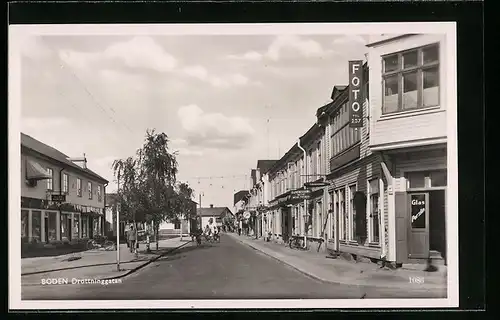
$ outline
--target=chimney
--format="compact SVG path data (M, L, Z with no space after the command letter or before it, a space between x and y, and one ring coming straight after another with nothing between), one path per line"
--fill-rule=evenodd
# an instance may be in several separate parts
M210 208L213 208L213 204L210 204Z

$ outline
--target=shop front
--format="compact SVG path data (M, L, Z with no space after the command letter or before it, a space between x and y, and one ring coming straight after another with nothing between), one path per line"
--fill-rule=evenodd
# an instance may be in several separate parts
M102 225L103 215L99 213L99 208L92 208L64 203L60 204L51 201L33 198L21 197L21 237L23 243L48 243L56 241L70 241L85 238L90 238L94 235L102 235Z
M384 217L383 199L380 190L385 190L381 170L380 159L378 155L373 154L366 157L353 159L356 160L333 169L327 178L331 186L328 191L330 203L328 207L332 216L326 223L327 227L326 236L328 240L326 246L328 250L375 259L382 259L385 254L385 244L383 231L388 229L387 221Z
M424 263L430 259L437 264L441 263L446 264L446 217L447 167L446 146L435 146L429 149L429 147L418 150L410 150L388 153L395 172L396 188L395 196L396 234L396 263Z

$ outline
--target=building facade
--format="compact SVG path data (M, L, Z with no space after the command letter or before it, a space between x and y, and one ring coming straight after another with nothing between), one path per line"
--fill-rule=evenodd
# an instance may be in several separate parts
M325 193L322 187L307 188L307 183L323 181L325 173L324 127L315 123L282 158L275 163L268 172L270 195L269 207L270 225L270 230L275 241L287 243L292 236L303 237L307 246L321 245L322 235L325 216Z
M76 159L72 161L69 157L57 150L21 132L21 236L23 242L39 242L68 241L84 238L91 238L97 235L103 235L105 231L105 189L108 181L87 168L85 158ZM52 202L53 195L63 198ZM82 163L77 165L77 160Z
M447 109L451 107L447 100L447 40L445 35L407 35L374 39L368 46L368 56L370 68L370 109L371 113L370 130L370 149L375 153L379 154L382 160L381 190L383 195L383 209L387 214L389 230L386 241L388 248L388 260L401 264L431 259L446 262L446 231L447 155Z

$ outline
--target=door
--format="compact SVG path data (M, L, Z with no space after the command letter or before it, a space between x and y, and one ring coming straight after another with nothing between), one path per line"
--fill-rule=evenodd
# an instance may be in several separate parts
M429 193L411 193L409 196L410 227L409 248L409 258L429 258Z

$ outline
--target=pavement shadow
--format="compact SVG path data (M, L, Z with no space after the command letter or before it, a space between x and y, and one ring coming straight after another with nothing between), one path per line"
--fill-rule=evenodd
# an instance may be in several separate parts
M88 249L84 248L73 247L69 245L68 246L56 248L41 248L36 250L30 251L22 251L21 254L21 258L31 258L48 257L52 257L87 251L87 250Z
M193 245L189 246L185 246L174 251L168 253L164 255L157 260L157 262L178 260L183 258L186 257L189 252L197 250L204 250L209 249L214 247L213 245L207 244L197 245L199 246L193 244Z

